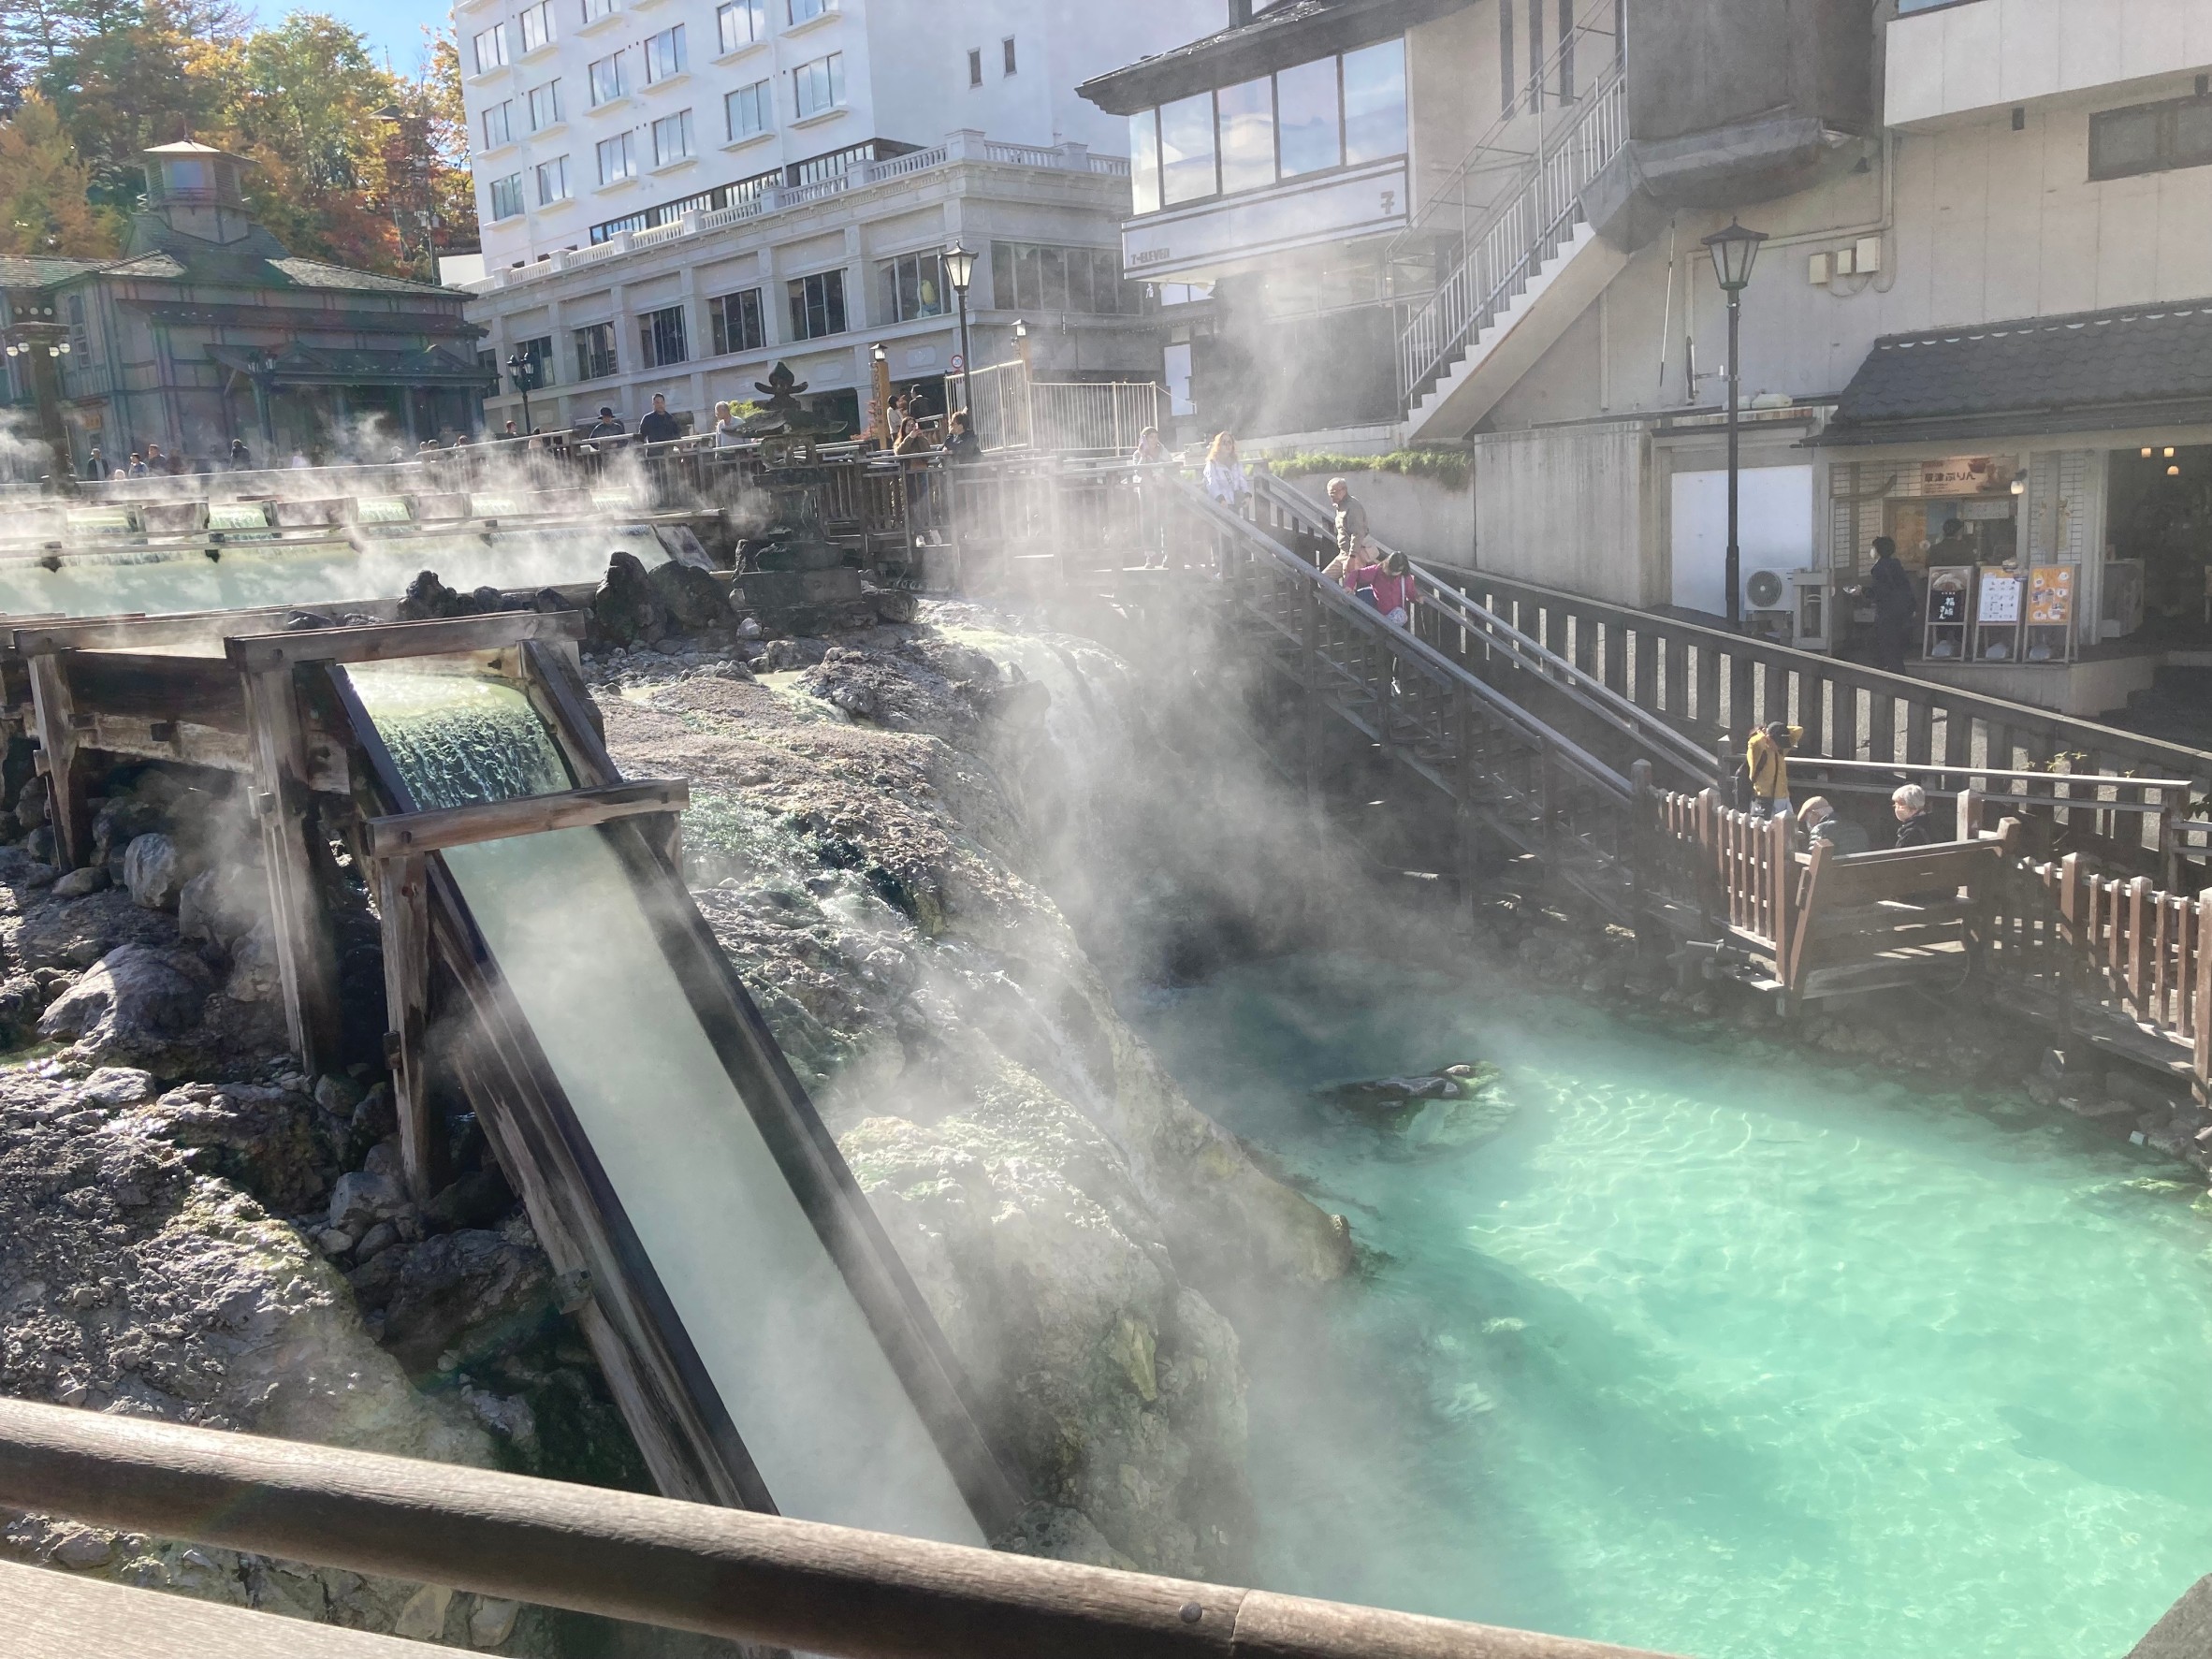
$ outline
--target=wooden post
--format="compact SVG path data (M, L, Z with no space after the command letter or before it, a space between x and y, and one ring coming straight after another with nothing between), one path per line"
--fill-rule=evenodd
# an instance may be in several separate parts
M1321 621L1318 595L1312 582L1300 583L1303 630L1299 683L1303 704L1302 728L1302 764L1306 802L1310 811L1318 811L1320 803L1321 730L1322 718L1319 643Z
M1653 768L1651 760L1640 758L1633 762L1629 769L1631 791L1629 837L1624 851L1631 881L1631 922L1647 950L1652 940L1643 938L1646 932L1645 899L1651 884L1645 868L1650 850L1657 838L1654 818Z
M386 1057L393 1080L403 1169L410 1197L420 1205L445 1186L450 1177L446 1140L430 1114L424 1067L429 948L426 855L415 854L372 860L380 915L387 1011Z
M64 871L75 869L89 857L91 849L87 784L78 762L74 704L62 659L54 653L40 653L28 659L36 730L48 784L50 821L53 835L56 866Z
M1784 810L1768 820L1768 844L1766 851L1770 873L1771 925L1776 950L1777 978L1784 978L1784 968L1793 945L1798 884L1793 847L1794 814Z
M1962 842L1972 842L1979 833L1980 793L1970 787L1959 792L1957 798L1957 839Z
M253 735L253 806L260 826L265 868L269 889L275 948L291 1045L301 1066L312 1072L334 1057L339 1025L334 951L307 847L308 817L315 808L306 781L305 744L290 666L248 673L244 677L248 717Z
M2200 892L2196 899L2195 961L2192 973L2194 986L2193 1053L2194 1094L2201 1104L2212 1099L2212 887Z
M1475 802L1479 787L1479 762L1475 737L1476 712L1471 695L1462 690L1455 700L1457 714L1457 753L1454 757L1456 857L1459 879L1459 909L1463 925L1473 928L1479 846Z

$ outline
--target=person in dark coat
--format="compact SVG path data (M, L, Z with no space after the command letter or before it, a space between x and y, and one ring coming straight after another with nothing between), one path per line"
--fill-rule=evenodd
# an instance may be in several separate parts
M675 418L668 411L664 395L655 393L650 410L640 421L638 436L648 443L673 442L680 436L680 430Z
M611 406L602 406L598 413L598 417L587 434L587 438L597 439L621 436L625 429Z
M1876 556L1866 589L1875 609L1874 657L1876 666L1890 672L1901 672L1917 601L1912 579L1898 558L1894 540L1887 536L1877 536L1872 544Z
M1907 783L1893 793L1893 811L1898 822L1895 846L1899 849L1932 846L1938 839L1924 789L1920 785Z

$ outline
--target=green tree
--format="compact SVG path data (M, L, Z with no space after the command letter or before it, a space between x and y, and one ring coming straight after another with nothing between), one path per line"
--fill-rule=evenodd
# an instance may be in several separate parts
M11 116L0 125L0 254L58 255L95 258L111 256L121 249L122 216L89 200L90 176L53 108L35 93L22 97Z

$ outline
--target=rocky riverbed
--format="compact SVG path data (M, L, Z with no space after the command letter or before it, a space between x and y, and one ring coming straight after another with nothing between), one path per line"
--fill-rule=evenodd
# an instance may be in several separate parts
M690 777L687 853L698 901L808 1084L975 1384L990 1429L1036 1499L1008 1546L1183 1575L1235 1576L1251 1540L1239 1343L1209 1287L1317 1285L1350 1269L1348 1230L1266 1172L1183 1095L1128 1027L1045 881L1119 805L1055 754L1055 694L1020 658L1092 677L1080 695L1113 702L1118 666L1106 653L962 609L830 639L763 640L736 625L623 647L599 637L587 666L624 769ZM93 865L58 877L40 779L22 779L0 828L0 1389L18 1397L640 1488L646 1476L514 1197L466 1114L453 1122L456 1182L423 1207L405 1200L386 1083L372 1068L309 1078L285 1057L256 848L234 780L145 768L101 779ZM506 1652L691 1652L697 1644L454 1594L24 1516L0 1529L11 1553L53 1566L296 1615ZM338 869L343 983L365 1031L381 1021L381 969L361 896Z

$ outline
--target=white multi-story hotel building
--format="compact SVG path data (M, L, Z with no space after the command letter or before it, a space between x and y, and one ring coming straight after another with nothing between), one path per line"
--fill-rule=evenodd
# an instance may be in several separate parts
M939 251L957 240L980 256L969 298L972 353L981 363L1010 356L1012 322L1024 319L1041 374L1157 371L1142 284L1121 280L1115 233L1129 206L1126 124L1074 95L1074 85L1100 69L1163 48L1189 32L1188 7L1163 0L1080 8L967 0L957 7L854 0L464 0L456 11L487 269L469 315L488 328L488 362L521 354L540 364L530 419L540 428L587 418L604 403L634 419L657 391L703 426L720 399L749 399L773 361L786 358L813 392L856 407L878 343L899 384L944 377L959 346ZM492 425L521 415L512 390L491 403Z

